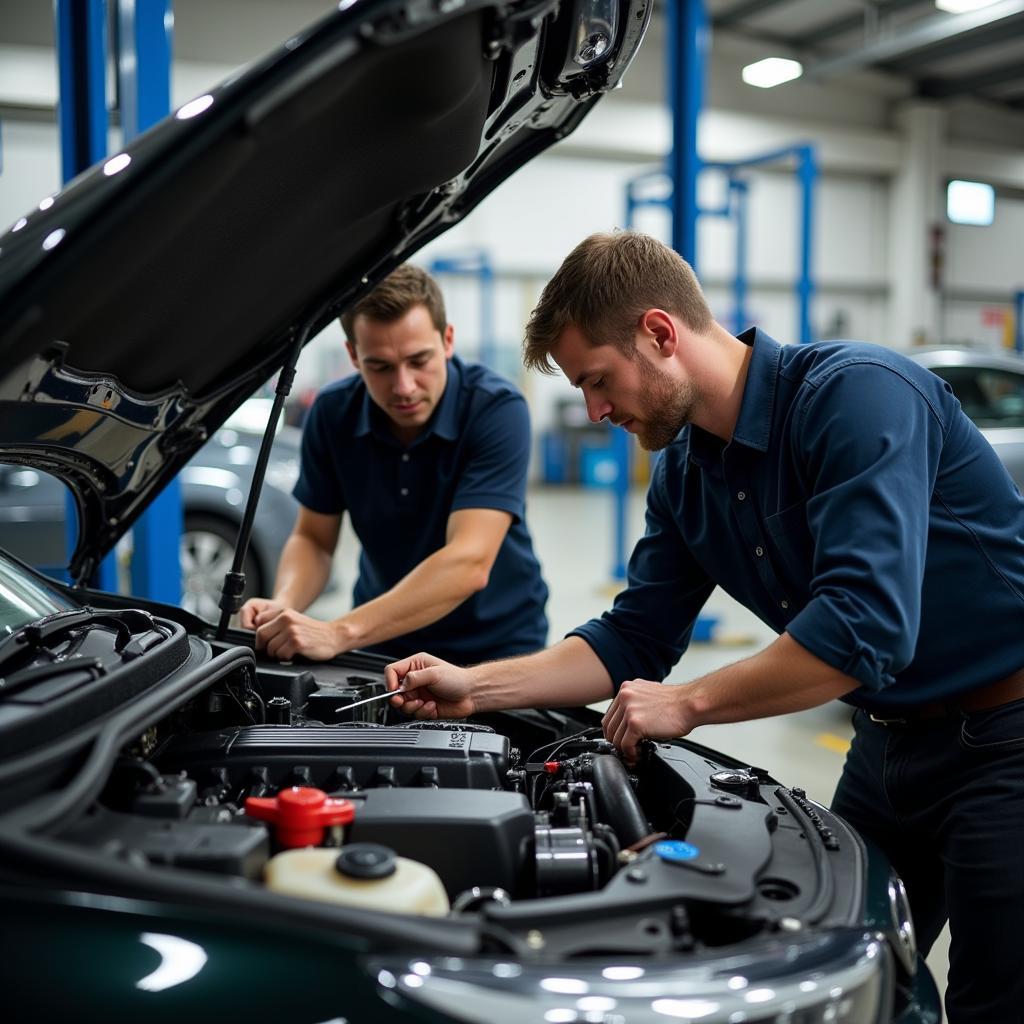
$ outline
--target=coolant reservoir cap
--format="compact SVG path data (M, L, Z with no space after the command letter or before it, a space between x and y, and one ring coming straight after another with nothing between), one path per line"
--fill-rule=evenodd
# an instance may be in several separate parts
M677 840L665 840L654 844L653 850L656 856L670 863L677 863L690 861L696 859L700 854L700 849L692 844Z
M335 863L335 867L338 873L351 878L364 880L385 878L395 873L397 866L396 854L393 850L383 845L371 843L350 843L342 849Z

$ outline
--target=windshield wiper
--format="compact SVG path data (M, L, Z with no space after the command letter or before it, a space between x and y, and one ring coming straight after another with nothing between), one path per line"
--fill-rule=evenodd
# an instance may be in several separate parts
M119 611L98 611L90 607L79 609L55 613L25 626L0 642L0 669L13 658L27 653L49 649L58 638L68 633L90 626L100 626L112 629L117 633L113 649L117 653L127 653L137 655L132 649L139 646L138 654L149 648L140 644L132 644L132 638L140 633L157 632L162 636L150 613L137 609L127 609Z
M81 682L91 682L107 673L99 657L84 655L75 655L64 659L40 665L36 665L20 670L7 677L0 677L0 700L3 700L15 692L27 689L39 683L73 672L87 672L89 677Z

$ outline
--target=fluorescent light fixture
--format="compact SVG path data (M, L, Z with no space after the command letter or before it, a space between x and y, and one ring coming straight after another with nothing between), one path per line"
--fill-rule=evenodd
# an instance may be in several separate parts
M949 182L947 189L947 218L954 223L984 226L992 225L994 217L994 187L985 183L961 180L954 180Z
M803 69L801 63L795 60L776 57L769 57L744 67L742 71L742 78L745 83L761 88L771 88L800 77Z
M940 10L954 14L958 14L972 12L991 5L997 0L935 0L936 7Z

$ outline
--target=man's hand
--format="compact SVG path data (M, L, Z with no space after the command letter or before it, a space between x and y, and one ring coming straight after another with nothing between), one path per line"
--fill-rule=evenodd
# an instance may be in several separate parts
M395 707L420 719L463 718L475 713L476 707L471 695L472 683L469 671L450 664L428 654L421 653L388 665L385 670L386 684L389 690L397 690L401 685L404 691L392 698L390 703Z
M635 679L624 683L602 719L603 735L622 751L628 761L635 762L638 758L638 742L643 739L668 739L686 735L694 726L686 711L685 701L687 687L667 685L650 681Z
M266 622L270 621L287 608L285 605L272 599L260 598L251 598L244 603L239 612L239 624L241 628L254 630Z
M270 606L256 615L256 650L265 649L268 656L283 660L290 660L296 655L302 655L311 660L327 660L349 648L340 638L337 623L318 620L291 609L281 607L273 602L266 602Z

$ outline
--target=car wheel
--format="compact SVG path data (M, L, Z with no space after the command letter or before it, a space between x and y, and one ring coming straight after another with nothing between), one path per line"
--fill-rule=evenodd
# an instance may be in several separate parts
M231 523L210 514L186 513L180 544L180 559L182 582L182 608L208 621L217 622L220 616L219 603L225 575L231 569L237 530ZM264 588L258 561L250 547L243 566L246 578L243 600L260 595Z

